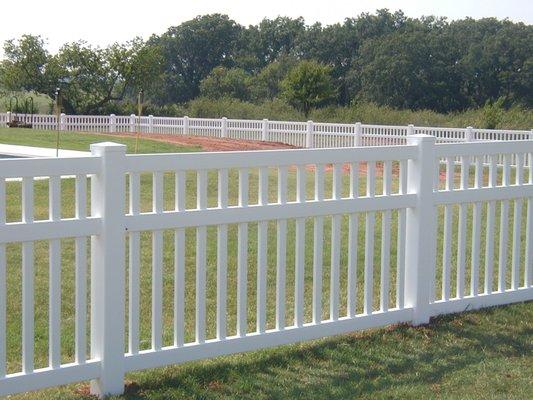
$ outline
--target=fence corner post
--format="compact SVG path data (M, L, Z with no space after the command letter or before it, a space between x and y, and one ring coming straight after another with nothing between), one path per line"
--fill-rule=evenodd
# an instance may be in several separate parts
M262 141L267 141L269 140L268 129L268 119L263 119L262 124Z
M136 118L135 114L131 114L130 116L129 123L129 131L130 133L134 133L135 131L135 124Z
M309 120L308 122L307 120L306 142L306 148L313 148L313 132L314 130L313 121Z
M227 119L226 117L222 117L221 132L221 137L223 138L227 138Z
M60 130L63 131L65 130L66 122L66 115L63 113L61 113L60 116Z
M116 131L116 118L115 114L110 114L109 121L109 132L111 133L115 133Z
M407 136L411 136L415 134L414 124L413 126L413 124L409 124L407 127Z
M124 388L125 289L125 234L124 219L125 189L125 163L126 145L105 142L90 145L92 156L101 158L101 170L91 179L91 202L94 217L101 218L101 232L91 237L91 357L100 361L100 372L98 378L91 381L90 390L92 395L102 396L123 394Z
M468 126L465 131L465 140L466 142L470 142L474 141L474 135L473 128L472 126Z
M11 112L9 111L7 111L6 115L7 121L6 119L7 123L9 123L11 122Z
M405 282L404 303L406 307L411 307L413 311L412 325L428 324L430 317L430 303L431 285L435 284L434 279L437 221L433 195L433 183L436 159L435 154L435 148L436 138L430 135L417 134L407 137L407 144L418 146L417 158L408 161L407 193L416 195L416 207L407 208L406 217Z
M152 115L150 115L148 116L149 120L149 129L148 133L153 133L153 122L154 116Z
M361 147L362 145L362 126L361 122L356 122L355 127L355 144L354 142L355 147Z

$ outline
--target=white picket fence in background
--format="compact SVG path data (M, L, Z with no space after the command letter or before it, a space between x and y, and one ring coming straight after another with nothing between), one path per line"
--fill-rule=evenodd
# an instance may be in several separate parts
M137 132L159 134L182 135L193 135L222 138L278 142L304 148L323 148L369 146L385 146L405 144L407 136L414 134L428 134L436 137L438 143L455 142L517 140L533 140L533 130L495 130L471 128L447 128L404 126L370 125L358 123L351 124L339 123L295 122L287 121L251 120L200 118L190 118L186 116L182 118L145 116L139 118L134 115L126 116L104 116L70 115L61 114L58 122L55 115L34 115L20 118L32 123L36 129L59 129L63 131L83 131L113 133L132 133ZM0 126L4 126L14 116L4 112L0 117Z
M91 145L91 154L85 157L0 160L0 396L91 379L91 391L98 395L123 393L126 372L280 345L407 321L415 325L427 323L432 316L533 299L533 141L436 144L433 136L417 135L407 138L406 146L146 155L125 155L125 146L109 143ZM6 247L21 242L20 262L22 267L21 342L21 370L6 367L6 338L13 333L6 330L6 275L10 273ZM36 240L49 242L49 366L35 369L35 269L34 250ZM74 356L66 364L61 348L61 239L74 238L75 309ZM172 234L173 259L172 264L173 299L172 342L162 338L166 326L163 318L164 234ZM228 326L228 247L231 231L237 236L236 326ZM49 177L49 216L44 220L34 220L34 181L43 176ZM209 268L216 268L216 304L216 333L207 334L206 276ZM151 234L151 245L145 244L151 254L151 293L140 292L141 232ZM293 320L287 322L288 243L295 244ZM5 190L13 177L20 179L22 217L6 222L6 207L17 193ZM140 343L140 301L151 303L151 344ZM68 202L75 205L75 215L65 216L62 203L62 179L75 179L75 194ZM184 278L187 260L192 257L195 277L194 299L186 299ZM251 253L257 268L256 300L248 305L248 271ZM142 176L149 175L152 210L141 209ZM194 333L187 335L185 321L191 309L183 304L193 302ZM185 229L195 230L195 250L190 254L185 242ZM238 179L238 202L230 202L227 188ZM250 228L257 229L257 252L249 253ZM172 207L164 201L169 175L173 184ZM276 177L277 199L268 196L272 172ZM269 273L268 254L275 251L275 276ZM195 193L187 192L186 178L193 173ZM312 275L312 290L304 289L305 270ZM295 242L288 241L288 223L295 224ZM275 304L275 324L267 323L267 312ZM379 261L374 259L374 240L382 247ZM391 248L396 250L395 275L391 273ZM273 222L276 230L276 244L267 239ZM250 329L248 308L255 309L254 329ZM315 187L312 196L306 196L306 184L311 179ZM267 280L275 279L275 293L267 291ZM347 288L340 284L341 271L347 271ZM358 304L357 285L363 288L363 304ZM348 246L341 246L341 234L347 230ZM306 251L313 253L312 265L306 265ZM514 216L512 229L507 229L510 209ZM253 171L258 173L257 186L250 184ZM195 207L185 204L190 195L197 201ZM329 284L323 281L325 265L329 270ZM296 171L295 189L287 180ZM379 293L375 293L374 280L379 273ZM246 129L260 129L261 123L250 123ZM313 240L306 240L306 231L311 225ZM208 179L216 174L217 185L208 185ZM457 241L452 241L452 226L458 230ZM87 293L87 272L90 271L91 291ZM342 182L349 180L350 191L344 192ZM90 312L90 340L85 324ZM364 251L364 262L360 264L357 250ZM480 265L480 252L485 252L485 265ZM472 167L476 173L472 183L468 175ZM457 251L457 262L452 264L452 251ZM331 233L325 234L325 225L331 223ZM457 168L460 172L459 184L455 185ZM438 209L444 208L444 219L439 217ZM398 239L391 240L393 225ZM324 261L325 248L332 260ZM442 269L442 286L436 273ZM365 184L366 193L360 193L360 184ZM444 233L442 241L437 234L441 228ZM486 206L486 221L480 219ZM206 260L216 254L216 263ZM511 155L518 161L512 168ZM503 167L496 167L502 157Z

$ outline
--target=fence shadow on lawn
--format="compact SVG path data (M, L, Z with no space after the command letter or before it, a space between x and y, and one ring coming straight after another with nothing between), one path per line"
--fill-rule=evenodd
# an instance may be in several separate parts
M414 328L403 324L368 332L362 332L249 354L226 357L210 361L160 369L132 376L135 382L126 393L126 399L179 398L300 398L335 399L362 398L430 397L444 395L442 385L456 376L466 385L454 388L468 397L470 390L480 398L490 397L489 393L477 392L476 386L483 386L493 395L498 395L498 387L502 388L500 381L517 376L510 366L511 361L531 354L533 325L527 314L530 303L434 318L429 325ZM498 371L493 371L487 376L471 374L476 366L487 364L501 365L501 371L509 371L498 378ZM477 381L469 390L464 380ZM523 379L528 380L526 367ZM510 316L514 317L514 323L509 323ZM500 395L508 393L508 387Z

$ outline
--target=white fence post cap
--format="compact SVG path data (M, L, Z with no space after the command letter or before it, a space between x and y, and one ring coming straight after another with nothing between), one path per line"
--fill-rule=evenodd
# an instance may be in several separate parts
M117 152L125 153L127 148L127 146L119 143L111 142L101 142L99 143L95 143L90 145L90 147L91 153L96 155L104 153Z

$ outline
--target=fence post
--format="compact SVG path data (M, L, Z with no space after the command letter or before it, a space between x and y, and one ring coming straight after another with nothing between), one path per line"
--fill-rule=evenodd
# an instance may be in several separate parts
M355 147L361 147L362 145L362 126L361 122L357 122L355 125Z
M473 127L469 126L466 128L465 135L465 140L466 142L470 142L474 141L474 136Z
M152 115L147 116L149 117L149 132L150 134L153 133L153 122L154 116Z
M226 117L222 117L221 135L222 138L227 138L227 119Z
M7 117L6 123L10 123L11 121L11 113L9 110L6 114L6 119Z
M110 117L109 122L110 120L109 131L111 133L115 133L116 131L116 118L115 114L110 114Z
M125 242L124 235L125 173L123 167L125 163L126 145L107 142L90 145L92 155L101 158L101 171L91 179L91 202L94 216L101 218L101 230L99 235L92 236L91 271L91 357L101 361L99 377L91 382L91 393L98 396L115 395L122 394L124 390L125 284Z
M313 121L308 121L307 123L306 142L306 148L312 148L313 146Z
M407 136L411 136L415 134L414 124L413 126L413 124L409 124L407 128Z
M435 148L436 138L430 135L417 134L407 137L407 144L419 146L417 158L408 161L408 167L407 190L409 194L416 194L417 202L416 206L407 209L406 216L405 283L404 301L405 307L413 307L413 316L412 325L428 324L430 316L429 306L430 302L430 285L435 285L433 271L435 267L436 233L436 212L433 199L433 179L435 168Z
M184 135L189 135L189 118L188 116L184 116L184 123L183 127L184 127L183 131Z
M268 119L263 119L262 124L262 141L268 141Z
M131 114L130 116L129 125L129 131L130 133L134 133L135 131L135 122L136 118L135 114Z
M60 116L60 130L63 131L65 130L66 120L66 115L63 113L61 113Z

